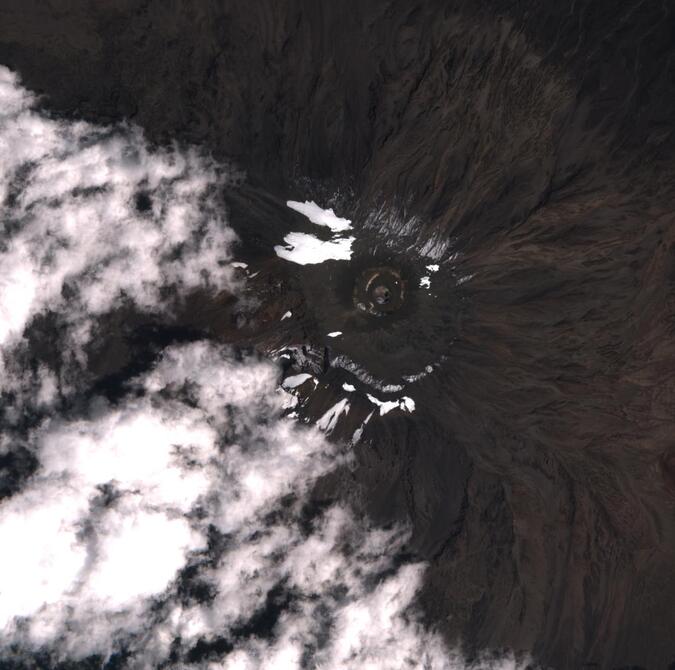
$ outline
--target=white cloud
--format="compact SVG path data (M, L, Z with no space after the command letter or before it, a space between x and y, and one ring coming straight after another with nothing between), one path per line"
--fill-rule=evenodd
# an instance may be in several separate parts
M385 531L363 527L345 507L333 506L317 517L309 535L302 529L300 511L311 483L341 462L335 450L317 430L301 427L281 415L284 399L278 391L278 370L271 364L255 361L236 362L227 350L203 343L167 349L156 367L136 381L144 396L132 395L115 408L95 400L87 417L76 421L48 420L30 438L41 465L24 490L0 504L0 543L15 548L0 558L0 642L52 647L75 659L94 652L108 654L116 640L127 640L139 660L150 666L166 659L171 642L180 636L183 654L199 640L228 635L261 608L279 583L294 594L294 605L281 613L269 637L247 637L235 645L235 652L223 660L225 667L235 667L235 662L254 667L277 667L281 659L297 668L308 646L324 667L368 667L396 655L432 654L441 664L444 646L421 628L409 611L423 572L423 565L405 567L378 584L377 575L387 570L406 537L400 529ZM199 569L200 579L213 586L213 601L182 604L172 596L176 574L207 548L209 525L231 538L221 556ZM150 616L152 598L168 598L166 606ZM317 646L322 624L330 632L325 646ZM127 635L140 634L139 648ZM189 387L190 400L180 392ZM281 502L290 494L291 504Z
M57 603L75 582L86 561L86 547L76 541L77 523L87 510L86 499L78 491L56 481L45 481L41 486L32 488L4 502L0 507L0 546L4 547L0 555L0 631L8 626L14 617L24 617L34 615L44 604Z
M283 397L277 390L278 369L266 362L235 362L228 352L203 342L167 350L155 369L137 381L148 395L130 398L116 408L94 400L88 417L76 421L48 420L31 436L31 447L39 457L40 467L23 491L0 504L0 545L14 549L0 554L0 640L23 640L24 645L55 643L65 633L70 654L78 656L106 649L116 630L132 632L142 628L149 597L162 595L192 554L205 550L209 523L224 532L249 535L280 498L290 493L301 495L316 477L335 465L335 454L316 430L300 428L281 416ZM243 544L240 568L232 580L232 594L240 600L241 576L254 565L249 545ZM171 397L189 384L199 407ZM26 633L16 616L31 619ZM266 596L256 582L257 600ZM89 632L89 622L98 633Z
M184 566L188 552L204 548L205 540L202 534L191 529L187 519L179 517L173 517L158 511L148 511L145 499L142 504L126 502L121 506L106 513L99 523L103 530L95 566L87 579L88 596L105 609L116 611L132 606L141 599L162 592L174 578L178 570Z
M149 504L168 505L184 512L189 511L208 482L208 459L218 434L204 421L204 413L179 405L175 408L168 404L160 409L156 408L146 399L129 402L122 410L110 410L89 419L57 426L51 423L38 433L37 441L43 477L67 478L72 486L93 494L97 486L110 483L123 492L144 491L144 497ZM186 458L200 467L183 469L180 462Z
M85 123L55 120L37 109L35 98L21 87L15 74L0 66L0 264L0 372L5 372L2 384L6 387L8 347L16 343L33 316L47 309L60 313L67 320L70 347L80 351L91 336L92 319L119 304L123 297L146 310L164 309L161 288L175 285L180 292L203 285L218 289L233 286L232 269L227 262L235 235L220 216L215 186L223 181L222 169L192 149L149 149L140 130L131 126L109 129ZM138 199L145 200L144 207L137 207Z

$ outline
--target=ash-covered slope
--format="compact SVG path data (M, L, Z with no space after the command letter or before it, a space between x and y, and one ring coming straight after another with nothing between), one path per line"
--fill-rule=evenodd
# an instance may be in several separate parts
M101 122L131 118L159 143L176 139L193 142L247 170L245 185L226 188L232 223L242 239L241 256L261 273L256 290L264 308L248 316L233 304L196 303L183 322L227 340L252 342L266 352L292 342L318 354L314 372L325 377L326 390L306 411L315 420L339 397L345 368L334 365L339 356L386 384L437 362L438 368L414 384L415 413L394 412L368 424L355 448L358 468L327 486L357 500L381 523L410 517L415 528L410 550L431 562L422 601L430 620L470 653L504 648L529 651L552 667L665 667L674 662L675 410L673 124L675 106L673 10L662 2L310 2L119 2L103 6L80 1L61 7L6 1L0 13L0 62L20 72L27 87L46 94L51 109ZM302 267L280 261L272 250L301 220L283 205L286 199L321 201L352 220L357 231L351 262ZM369 269L382 267L402 271L415 290L395 317L369 320L353 315L352 288ZM418 284L427 264L440 264L435 302ZM342 322L346 335L338 341L325 340ZM297 318L278 321L289 307Z

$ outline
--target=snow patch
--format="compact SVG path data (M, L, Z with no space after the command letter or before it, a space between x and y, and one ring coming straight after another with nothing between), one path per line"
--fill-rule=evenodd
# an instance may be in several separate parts
M374 412L371 411L366 418L362 423L354 432L351 441L352 446L356 444L360 441L365 427L368 423L372 417Z
M316 423L317 427L318 427L329 435L334 430L341 415L348 413L350 406L349 402L346 398L341 400L325 413Z
M313 223L327 227L335 233L343 232L352 228L351 221L344 218L337 217L332 209L323 209L312 201L305 201L304 203L296 201L287 201L287 206L292 209L304 215Z
M308 201L304 203L293 201L287 201L287 206L307 216L313 223L330 229L333 234L332 239L325 241L311 234L298 232L291 232L284 237L285 246L278 245L273 248L278 257L302 265L323 263L328 260L350 260L352 253L352 247L355 237L345 237L340 234L352 228L350 220L337 217L331 209L322 209L316 203Z
M303 373L291 376L290 376L283 380L282 384L283 388L289 389L293 389L305 383L309 379L313 379L312 375L306 373ZM316 379L315 384L316 386Z
M411 397L403 396L402 398L390 401L382 401L368 393L367 396L370 402L378 406L380 417L395 409L400 409L405 412L412 413L415 409L415 402Z
M355 239L354 237L340 238L324 241L312 235L298 232L291 232L284 237L285 246L278 245L273 248L278 257L302 265L323 263L328 260L349 260L352 255L352 245Z

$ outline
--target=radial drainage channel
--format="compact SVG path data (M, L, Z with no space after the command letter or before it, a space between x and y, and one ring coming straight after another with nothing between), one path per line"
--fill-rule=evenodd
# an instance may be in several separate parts
M360 311L376 316L383 316L399 309L403 304L405 297L405 282L394 268L384 266L366 269L359 277L354 286L353 298L355 307Z

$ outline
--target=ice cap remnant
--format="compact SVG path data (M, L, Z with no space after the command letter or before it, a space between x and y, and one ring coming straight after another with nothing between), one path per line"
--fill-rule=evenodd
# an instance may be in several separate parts
M352 228L351 221L336 216L332 209L323 210L313 202L302 203L294 201L287 201L288 207L305 215L315 224L329 228L333 233L333 237L329 240L322 240L312 234L297 232L291 232L284 237L285 246L278 245L274 247L275 253L281 258L302 265L322 263L328 260L350 260L352 253L351 248L355 238L340 235Z

